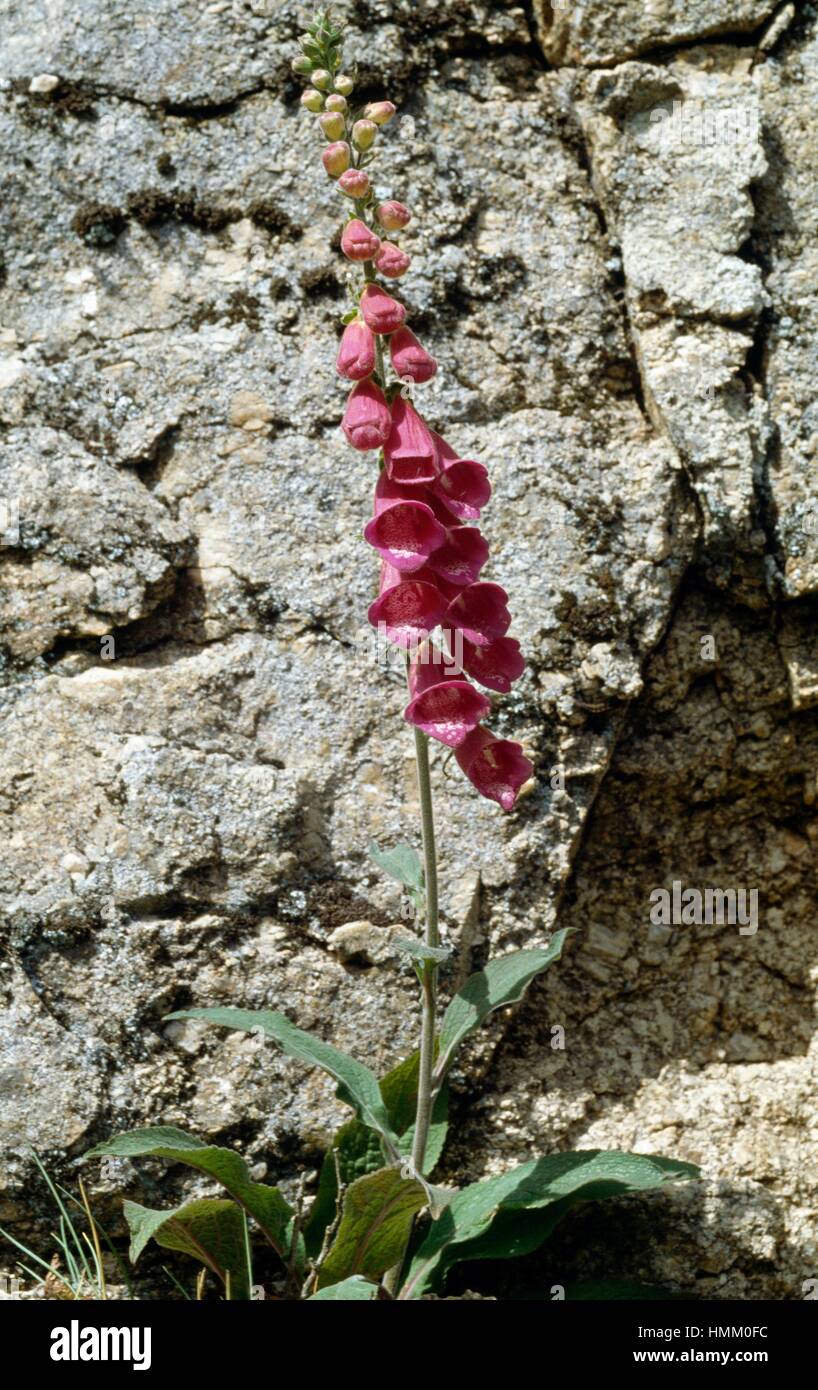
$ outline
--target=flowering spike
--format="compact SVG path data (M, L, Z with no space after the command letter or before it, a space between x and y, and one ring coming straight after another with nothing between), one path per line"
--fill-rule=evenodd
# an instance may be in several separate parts
M301 100L320 114L318 125L328 144L321 154L325 169L356 207L341 233L341 250L348 261L365 266L358 314L349 315L335 358L338 375L353 382L341 425L348 440L356 450L383 449L383 464L376 482L373 513L363 535L381 556L380 589L368 616L397 646L412 648L442 623L450 651L428 672L416 655L409 672L410 699L404 717L427 735L454 747L463 770L480 792L509 810L532 767L516 744L495 737L481 722L489 710L489 698L470 683L469 676L489 690L507 692L525 668L518 642L506 636L510 622L506 593L499 585L479 579L490 550L480 530L464 523L478 520L492 493L487 470L478 460L461 457L445 439L431 430L404 391L393 384L386 368L383 337L389 337L389 364L399 383L424 384L436 376L437 363L406 324L406 308L376 279L395 280L408 271L411 257L393 241L379 235L399 232L412 220L409 209L394 198L374 203L368 169L379 131L397 112L391 101L371 102L351 118L347 99L353 91L353 80L341 72L340 34L326 13L319 16L302 42L303 55L292 66L311 83Z

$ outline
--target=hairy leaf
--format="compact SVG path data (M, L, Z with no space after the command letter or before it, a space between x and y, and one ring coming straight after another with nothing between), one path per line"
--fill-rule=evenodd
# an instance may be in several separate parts
M358 1178L383 1167L384 1157L381 1145L372 1133L357 1119L346 1123L337 1133L322 1165L318 1191L305 1227L305 1238L309 1253L315 1256L320 1248L324 1230L334 1218L337 1192L335 1164L333 1150L337 1153L342 1182L346 1187ZM404 1156L411 1151L418 1089L419 1054L415 1052L386 1075L381 1082L381 1091L391 1127L399 1138L399 1149ZM435 1098L424 1166L426 1174L431 1174L439 1160L446 1140L448 1107L448 1090L445 1084Z
M151 1237L163 1248L184 1253L197 1259L219 1277L227 1288L229 1277L230 1297L234 1300L248 1299L250 1293L244 1233L244 1221L241 1211L234 1201L223 1199L199 1199L168 1211L157 1211L126 1200L123 1209L131 1234L130 1257L135 1263Z
M413 958L422 962L427 961L442 963L448 960L452 954L452 947L433 947L428 945L421 940L410 938L396 938L393 944L397 949Z
M332 1246L319 1274L319 1287L335 1284L351 1275L360 1274L376 1279L396 1262L403 1255L415 1215L427 1202L424 1186L415 1180L402 1178L396 1168L383 1168L354 1182L345 1194L341 1221Z
M424 891L424 874L420 859L414 848L407 844L400 844L389 850L383 851L374 843L370 843L368 850L369 858L388 875L412 890Z
M234 1150L210 1146L178 1129L168 1126L135 1129L103 1142L88 1152L84 1158L108 1156L130 1158L151 1156L185 1164L213 1178L220 1183L256 1222L263 1233L284 1260L288 1259L291 1244L293 1210L276 1188L252 1181L244 1160Z
M547 947L515 952L489 963L484 970L471 976L449 1004L443 1019L440 1036L440 1053L437 1068L437 1076L445 1076L458 1046L470 1034L495 1010L519 1001L532 980L560 956L568 931L563 928L553 936Z
M167 1019L198 1019L240 1031L260 1030L275 1040L289 1056L320 1067L331 1075L339 1085L343 1098L353 1105L362 1121L382 1136L393 1157L397 1151L397 1138L390 1126L376 1076L366 1066L330 1045L296 1027L283 1014L273 1011L257 1011L229 1008L182 1010L169 1015Z
M613 1151L592 1150L537 1158L506 1174L479 1182L458 1193L428 1232L414 1255L400 1298L415 1298L440 1282L449 1266L460 1261L525 1255L539 1246L566 1212L576 1203L657 1187L670 1180L698 1176L698 1169L692 1164Z

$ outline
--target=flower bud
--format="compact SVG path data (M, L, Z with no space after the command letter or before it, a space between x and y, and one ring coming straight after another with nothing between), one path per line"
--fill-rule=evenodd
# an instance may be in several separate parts
M339 141L345 132L345 121L343 117L340 113L333 111L327 111L319 117L319 125L321 130L326 138L331 141Z
M380 274L387 278L398 278L406 273L411 262L411 258L392 242L384 241L381 245L375 257L375 264Z
M381 390L374 382L367 380L358 383L351 392L342 422L342 427L348 441L355 448L364 451L382 447L389 437L391 425L389 408Z
M402 204L396 201L390 201L380 204L376 210L376 218L387 231L398 231L407 225L411 217L409 210Z
M325 109L328 111L345 113L348 107L348 103L343 95L335 93L328 96L325 103Z
M311 77L313 86L323 91L327 91L332 84L332 75L325 69L318 69L314 70Z
M393 299L381 286L369 283L365 286L360 299L361 313L366 323L374 333L387 334L394 332L404 322L406 314L405 306Z
M406 326L401 326L392 335L389 343L392 366L397 376L402 380L410 380L416 383L425 383L435 375L437 370L437 363L423 347L413 333Z
M380 239L361 219L353 219L345 226L341 240L341 249L348 259L355 261L366 261L372 259L378 251L381 244Z
M354 82L350 76L340 73L335 76L334 85L336 91L346 97L350 96L354 88Z
M349 146L345 141L338 141L327 146L322 153L322 161L326 171L331 178L336 179L345 173L349 168L351 153Z
M376 353L374 336L366 324L359 319L355 319L346 326L341 341L336 361L336 369L341 376L354 381L362 380L368 377L374 372L376 364Z
M364 116L379 126L387 123L396 112L396 106L392 103L388 101L367 104L364 112Z
M352 130L352 142L358 150L363 151L370 149L376 137L378 130L377 124L369 120L359 120L354 123Z
M358 201L362 201L368 196L370 189L370 182L367 174L359 169L349 169L339 178L339 187L345 195Z
M292 71L298 75L305 76L311 74L313 70L313 63L307 56L300 56L292 60L291 67Z
M324 99L320 92L312 88L308 88L302 93L301 100L301 105L311 112L315 113L322 112L324 105Z

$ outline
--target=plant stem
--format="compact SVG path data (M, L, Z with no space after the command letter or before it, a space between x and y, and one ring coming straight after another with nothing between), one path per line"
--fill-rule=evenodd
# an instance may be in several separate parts
M412 1163L417 1173L422 1174L432 1110L432 1077L434 1065L437 982L438 963L429 960L424 962L422 973L422 1021L416 1117L412 1156ZM425 870L426 921L424 937L426 945L435 948L439 946L437 866L432 792L430 774L428 737L416 727L414 731Z
M421 976L422 1000L422 1016L416 1115L411 1160L415 1173L422 1176L432 1112L438 965L433 961L425 961ZM439 946L437 860L429 756L428 737L415 727L414 732L424 858L425 908L424 944L433 947ZM403 1258L384 1276L384 1287L393 1297L397 1297L403 1265Z

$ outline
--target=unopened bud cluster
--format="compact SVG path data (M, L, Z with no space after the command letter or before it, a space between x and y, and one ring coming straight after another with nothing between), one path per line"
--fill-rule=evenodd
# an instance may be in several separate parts
M355 207L343 230L340 249L350 262L362 264L364 279L356 311L348 315L336 362L338 374L354 383L341 424L349 444L360 451L382 449L383 463L375 491L374 514L363 535L382 557L380 594L369 610L370 622L398 646L415 653L409 665L409 703L403 716L423 732L454 749L458 765L479 792L509 810L534 770L517 743L495 737L481 722L490 709L490 699L471 684L468 676L489 690L506 693L525 667L517 641L507 635L510 619L503 588L478 578L489 554L489 546L474 522L491 493L486 469L478 461L461 457L441 436L433 432L408 399L407 384L424 384L435 375L438 365L406 325L406 308L378 283L377 275L393 281L407 272L411 259L390 237L410 223L410 211L398 200L377 201L367 171L380 130L397 110L389 100L372 103L357 111L349 106L354 80L340 72L342 34L322 15L302 39L303 54L293 61L293 71L311 80L301 104L318 118L324 170ZM428 640L438 626L458 640L439 648ZM387 382L384 347L398 382Z

